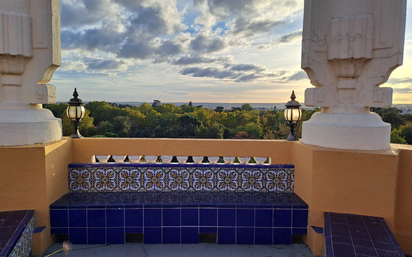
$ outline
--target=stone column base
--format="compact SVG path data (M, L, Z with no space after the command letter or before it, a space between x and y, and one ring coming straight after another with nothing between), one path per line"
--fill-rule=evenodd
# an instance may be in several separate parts
M24 109L20 110L12 109L2 109L0 112L0 146L7 146L28 145L40 143L46 143L56 141L62 139L62 124L61 119L55 118L50 110L44 109Z
M365 150L381 150L390 148L390 136L391 128L390 124L383 122L379 115L375 113L362 114L350 113L315 113L309 121L303 122L302 133L302 142L305 144L338 149Z

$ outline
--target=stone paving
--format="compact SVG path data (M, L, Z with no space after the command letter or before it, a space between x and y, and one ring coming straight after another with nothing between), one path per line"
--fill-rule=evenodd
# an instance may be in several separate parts
M73 250L67 255L74 257L98 256L103 257L126 257L130 256L147 257L160 257L164 256L171 257L249 257L312 257L314 256L306 245L302 244L268 246L264 245L259 246L255 245L223 245L200 243L202 244L182 245L152 245L137 243L130 243L121 245L73 245ZM54 243L42 256L46 255L60 249L63 246L59 243ZM52 256L67 256L62 251Z

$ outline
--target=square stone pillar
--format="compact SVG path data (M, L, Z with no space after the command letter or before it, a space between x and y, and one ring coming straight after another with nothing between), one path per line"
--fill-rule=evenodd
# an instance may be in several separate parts
M49 110L43 109L41 104L56 103L56 90L54 86L46 84L51 80L54 71L60 66L60 0L1 0L0 5L0 126L0 146L15 145L23 145L52 142L62 138L61 120L55 118Z
M307 73L314 88L306 89L305 94L305 106L321 107L322 111L313 115L309 121L303 123L302 136L302 143L340 149L373 150L389 149L390 145L390 124L384 123L378 115L370 112L370 107L386 107L392 105L392 88L379 86L387 81L392 71L402 64L405 31L406 9L406 0L305 0L304 20L302 50L302 67Z

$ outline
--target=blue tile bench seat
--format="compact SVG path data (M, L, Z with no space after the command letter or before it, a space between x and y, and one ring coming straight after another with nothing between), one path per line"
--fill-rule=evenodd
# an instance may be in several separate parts
M0 257L11 256L23 256L21 257L31 256L32 248L32 235L35 228L35 224L34 211L30 210L25 210L21 211L16 211L0 212Z
M391 231L383 218L367 216L348 214L326 212L324 215L324 237L325 241L324 256L331 257L405 257L405 256Z
M144 243L153 244L162 243L167 244L199 243L199 234L216 234L218 244L291 244L291 235L296 234L307 234L308 205L293 193L253 192L223 192L181 191L167 192L161 191L145 192L75 193L69 193L60 198L50 206L51 220L51 233L58 235L67 235L72 243L91 244L124 244L128 235L143 235Z

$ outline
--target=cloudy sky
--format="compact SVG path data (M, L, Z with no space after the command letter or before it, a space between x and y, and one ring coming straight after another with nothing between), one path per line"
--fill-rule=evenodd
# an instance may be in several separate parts
M75 86L78 90L81 98L86 101L98 100L124 102L146 101L151 102L155 99L165 102L208 102L273 103L286 102L292 90L296 91L298 100L303 102L304 89L311 86L305 73L300 69L301 43L301 34L303 19L303 0L61 0L62 65L55 73L53 79L50 83L56 85L58 92L58 101L68 102ZM389 83L394 89L394 103L412 103L412 4L409 2L404 65L396 70L392 75Z

